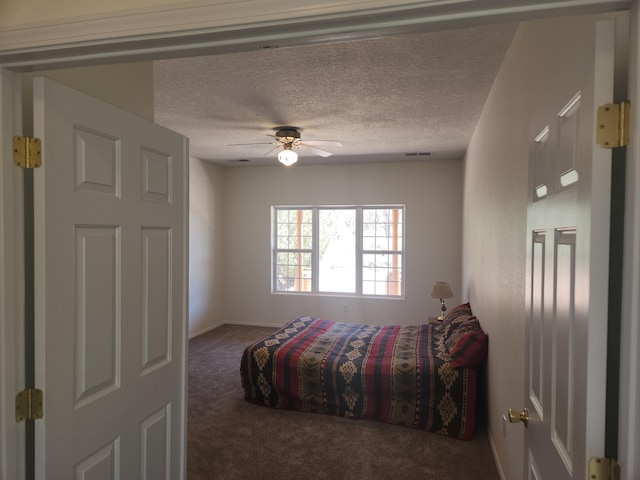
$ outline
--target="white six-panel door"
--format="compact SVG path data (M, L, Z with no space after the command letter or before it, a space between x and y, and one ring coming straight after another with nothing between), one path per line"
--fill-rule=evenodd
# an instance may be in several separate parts
M38 478L110 480L121 479L170 480L184 478L186 314L187 139L145 120L49 80L39 77L34 84L34 134L43 141L43 167L35 171L36 379L45 396L44 420L36 425L36 472Z
M567 21L558 20L549 25L549 36L563 31L566 44L552 43L557 51L541 51L550 58L540 64L549 76L548 85L541 98L537 98L535 112L532 116L530 163L531 187L528 217L528 298L526 401L531 419L525 433L527 478L531 480L585 479L589 456L604 456L606 350L611 172L611 152L595 146L595 114L598 105L612 102L613 88L615 23L611 20L596 23L587 18Z

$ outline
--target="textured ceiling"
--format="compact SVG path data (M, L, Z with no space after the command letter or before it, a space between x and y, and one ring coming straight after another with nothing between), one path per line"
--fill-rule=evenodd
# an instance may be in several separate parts
M156 122L189 137L191 156L229 166L276 165L275 155L263 156L273 148L269 145L229 146L240 143L268 142L278 126L292 126L300 128L302 140L339 140L343 147L321 147L334 153L330 158L317 157L301 147L299 164L371 162L434 158L461 158L518 25L498 25L319 45L264 49L257 51L158 61L154 63ZM429 151L431 156L414 156Z

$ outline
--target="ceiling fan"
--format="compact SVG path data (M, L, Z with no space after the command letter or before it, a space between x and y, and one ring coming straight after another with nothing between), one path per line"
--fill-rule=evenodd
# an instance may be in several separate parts
M286 166L290 166L297 162L298 155L294 150L302 147L314 154L323 157L332 156L331 152L315 147L320 145L325 146L342 146L342 142L329 140L314 140L302 141L300 131L294 127L278 127L276 131L275 135L268 134L269 137L273 137L275 141L267 142L263 142L239 144L231 144L228 146L261 145L276 145L275 147L266 152L264 156L268 156L279 150L278 155L278 160Z

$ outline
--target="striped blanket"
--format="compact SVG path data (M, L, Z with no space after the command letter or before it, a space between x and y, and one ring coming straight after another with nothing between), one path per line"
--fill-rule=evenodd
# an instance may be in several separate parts
M292 320L274 333L248 346L241 359L241 376L246 400L258 404L276 408L331 414L356 419L368 419L430 431L466 440L471 439L474 433L477 386L477 371L469 368L450 368L450 359L439 327L432 325L402 326L374 326L350 324L303 316Z

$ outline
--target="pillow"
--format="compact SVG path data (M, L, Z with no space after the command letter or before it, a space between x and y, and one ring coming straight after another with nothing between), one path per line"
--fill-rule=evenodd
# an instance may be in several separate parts
M452 318L448 323L443 322L442 331L445 341L446 341L453 335L456 330L460 329L460 333L466 331L465 326L470 322L472 323L477 321L476 317L471 314L460 313Z
M482 330L476 317L468 315L460 315L453 321L445 332L445 342L451 358L451 368L468 367L476 367L483 363L486 359L488 351L488 338Z
M447 326L449 324L454 320L461 315L472 315L471 307L469 302L459 305L448 311L445 317L443 322L443 326Z

